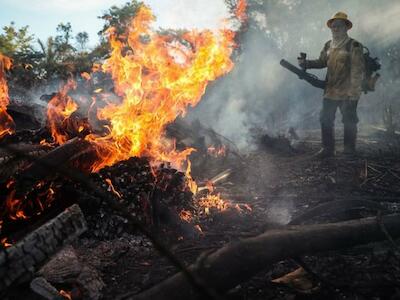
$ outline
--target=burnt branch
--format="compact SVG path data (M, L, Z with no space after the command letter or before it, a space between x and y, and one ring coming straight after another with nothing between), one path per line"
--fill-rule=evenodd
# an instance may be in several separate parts
M207 286L221 292L225 292L250 278L271 264L289 258L313 254L324 251L337 250L372 242L382 241L387 239L378 223L382 223L393 238L400 237L400 215L383 216L380 221L375 217L336 223L309 225L291 226L284 229L279 229L268 231L258 236L244 240L235 244L228 245L202 259L200 264L195 264L190 267L191 272L202 278ZM133 300L150 299L158 300L169 299L193 299L197 294L188 283L182 273L178 273L156 286L136 296L128 298Z
M1 145L0 147L12 153L17 157L21 157L36 163L40 164L43 169L55 170L59 173L81 184L91 191L93 196L103 200L122 217L126 218L128 222L128 229L132 231L137 229L141 232L150 240L157 251L164 256L177 268L178 268L189 283L198 293L209 299L220 299L220 296L213 290L203 283L204 282L195 276L169 249L162 240L149 231L146 226L139 221L130 213L127 207L122 204L113 196L103 191L87 176L75 168L59 165L50 160L38 160L38 159L7 145Z
M5 292L11 285L18 284L29 280L33 278L35 272L53 255L63 246L69 243L75 239L86 230L86 222L82 213L78 205L73 205L55 218L43 225L11 247L6 249L0 253L0 294Z

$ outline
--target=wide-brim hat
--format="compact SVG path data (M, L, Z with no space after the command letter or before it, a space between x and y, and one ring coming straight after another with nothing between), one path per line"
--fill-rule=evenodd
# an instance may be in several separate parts
M327 21L327 26L330 28L333 21L338 19L341 20L345 21L346 25L347 25L348 29L351 29L353 25L351 21L348 19L348 15L346 13L342 12L338 12L332 16L332 18Z

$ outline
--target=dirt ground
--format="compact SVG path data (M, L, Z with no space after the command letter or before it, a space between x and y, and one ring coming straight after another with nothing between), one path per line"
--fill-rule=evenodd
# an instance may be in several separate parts
M201 253L219 248L229 243L258 234L277 224L283 225L310 209L326 202L338 200L367 200L380 202L390 213L399 212L400 190L400 161L393 145L380 134L374 136L361 134L359 141L359 156L347 157L341 154L340 137L338 132L338 155L334 158L321 160L312 156L319 147L318 132L304 132L301 141L294 146L295 152L274 151L270 149L258 150L242 157L203 167L211 173L228 167L233 170L230 179L216 186L221 195L234 203L248 204L252 210L229 209L223 212L213 211L207 216L199 217L198 221L203 233L196 239L180 239L166 233L171 251L187 265L192 264ZM265 270L229 292L228 299L400 299L399 250L388 242L362 246L342 251L335 251L302 258L310 272L283 285L271 281L299 268L293 260L282 261L270 266L265 266ZM127 234L121 238L105 241L83 238L75 244L76 250L83 261L96 267L102 275L105 285L103 291L104 299L114 299L118 296L137 293L154 285L175 273L175 269L162 255L158 254L144 236ZM330 222L374 215L378 212L367 208L359 210L333 208L322 215L314 215L305 223Z
M300 139L279 145L271 144L241 155L231 153L227 158L212 160L193 166L194 177L200 181L210 178L227 169L231 169L231 175L225 180L216 184L216 189L224 199L229 199L232 205L223 212L212 208L209 215L198 209L192 225L199 225L202 232L195 236L183 236L165 228L158 230L157 235L161 236L173 254L187 265L194 263L200 254L212 251L230 243L257 235L275 226L283 226L311 209L330 202L341 203L306 218L303 223L324 223L377 215L376 209L366 206L362 208L352 209L355 200L369 200L382 205L386 214L400 211L400 164L397 137L388 138L383 132L361 132L357 157L349 157L341 154L341 133L337 132L337 157L322 160L312 156L319 148L319 131L298 132ZM306 270L280 283L273 280L299 269L298 261L290 259L270 265L247 282L242 283L227 293L226 299L400 299L400 252L398 247L387 241L380 243L370 244L340 251L333 251L300 258ZM177 272L176 268L161 254L156 251L150 241L139 233L122 233L118 237L96 238L91 235L84 235L72 245L80 261L94 270L104 283L101 293L103 299L122 299L126 296L136 294L153 286ZM39 299L27 290L25 296L31 299ZM235 208L237 203L241 209Z

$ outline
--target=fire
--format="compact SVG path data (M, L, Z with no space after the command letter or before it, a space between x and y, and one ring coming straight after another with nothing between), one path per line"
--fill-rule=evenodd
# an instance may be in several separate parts
M186 210L182 210L179 214L180 218L185 221L187 222L191 222L193 218L193 216L191 212Z
M193 194L194 195L196 195L198 191L198 187L196 182L193 179L191 175L191 163L189 159L187 161L187 168L185 174L187 186L188 186L190 190Z
M187 183L194 195L198 191L197 185L191 176L191 164L187 158L195 149L176 150L175 143L165 136L165 127L179 116L184 116L189 106L197 105L206 91L208 83L230 72L234 65L231 56L235 46L235 32L228 29L221 29L217 31L205 30L191 30L178 37L172 35L160 34L151 28L155 18L149 8L143 5L138 11L127 32L122 36L118 36L112 27L108 32L112 55L101 65L95 64L92 71L108 73L114 81L114 91L121 101L108 100L109 93L102 93L103 89L99 88L94 91L93 102L89 109L97 113L97 117L104 128L95 132L87 130L86 124L75 124L73 117L80 107L77 102L69 95L70 91L76 89L77 83L71 79L49 102L47 113L48 126L54 143L59 145L63 144L76 135L82 136L86 134L85 139L91 142L97 153L97 162L90 167L93 172L135 156L146 156L151 158L153 163L168 161L176 168L182 169L187 161ZM28 200L28 195L16 197L14 183L10 183L6 200L1 208L0 215L2 220L6 215L9 219L22 219L31 217L35 210L40 212L50 205L54 198L54 190L43 185L39 186L42 192L37 194L36 199ZM14 122L5 110L9 102L5 71L11 68L11 60L0 54L0 138L13 132ZM203 200L205 207L225 207L224 201L217 196L208 196L210 200ZM82 79L91 80L92 76L88 73L81 73ZM120 196L110 181L109 185L112 192ZM97 107L96 99L106 105ZM48 141L42 140L39 144L48 145Z
M164 135L165 127L179 116L184 116L188 107L197 105L204 93L209 82L230 72L234 65L230 57L235 47L235 32L228 29L221 29L217 31L206 30L202 31L194 30L188 31L178 38L171 35L163 35L155 32L151 27L155 19L149 7L142 5L128 30L123 36L118 36L114 27L108 30L112 56L102 65L94 65L92 71L97 72L102 71L110 74L114 82L116 94L122 99L121 103L106 101L107 105L97 111L97 118L106 125L102 134L91 133L85 138L94 145L99 160L92 166L92 171L97 171L104 167L134 156L149 156L156 162L167 161L177 168L181 168L183 163L194 149L176 150L174 141L168 140ZM68 91L76 86L71 80L49 104L48 117L53 138L56 143L63 144L68 140L69 136L63 128L62 124L77 108L76 103L67 95ZM245 2L239 1L240 13L244 14L243 7ZM90 74L81 73L85 79L90 79ZM194 183L191 189L195 190Z
M240 22L244 22L247 21L247 7L248 5L246 0L239 0L237 4L235 14L237 18L238 18Z
M0 139L9 134L13 134L15 125L11 116L7 112L7 107L9 103L8 88L5 72L11 68L12 64L11 59L5 56L0 53Z
M160 35L151 29L151 25L154 20L154 16L148 7L142 6L137 15L132 21L125 44L115 33L113 29L109 30L112 52L111 57L103 64L103 71L110 73L114 81L116 93L124 99L121 104L109 104L98 112L99 119L109 121L109 134L105 136L89 135L87 139L96 145L99 158L98 163L93 166L93 171L133 156L148 156L157 161L167 161L180 168L182 163L193 150L177 151L173 142L167 140L164 136L165 125L172 122L180 115L184 115L188 106L195 106L200 100L206 89L208 83L229 72L233 67L233 63L230 58L234 47L234 33L229 30L221 30L217 33L208 30L204 31L189 31L181 37L185 42L180 42L175 38L171 36Z
M64 124L70 115L78 109L78 105L76 103L68 94L69 90L76 88L76 84L73 80L69 80L67 84L62 88L60 92L51 99L48 105L47 113L48 125L50 129L54 141L58 144L64 144L70 137L65 131L66 126Z
M67 300L72 300L72 297L71 292L66 291L62 290L59 291L59 292L62 297Z
M0 219L3 221L5 217L9 218L11 220L24 220L30 218L34 214L39 215L46 209L51 206L55 196L55 192L51 186L46 186L44 182L38 182L35 186L33 192L32 190L33 197L30 195L26 195L23 197L17 197L16 183L14 180L10 180L7 184L6 187L8 191L3 205L0 209Z
M221 157L226 156L226 146L222 145L224 146L218 147L212 146L207 149L207 153L212 156L217 157Z
M1 244L3 248L8 248L12 246L12 242L11 244L8 240L8 238L3 238L0 240L0 244Z
M113 185L111 179L107 178L105 180L106 182L109 186L109 191L113 192L117 197L121 199L122 198L121 194L117 191L116 190Z
M203 209L205 214L208 215L210 214L210 208L214 208L220 211L223 211L227 209L232 205L229 201L221 199L220 194L215 195L209 194L205 197L203 197L198 200L198 205Z

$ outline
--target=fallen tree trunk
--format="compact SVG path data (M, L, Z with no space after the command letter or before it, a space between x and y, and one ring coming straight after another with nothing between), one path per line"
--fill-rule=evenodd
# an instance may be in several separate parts
M308 221L316 217L325 216L327 215L333 217L337 216L341 213L350 211L351 210L362 210L383 211L386 209L379 202L367 200L359 199L354 199L352 200L337 200L326 202L308 210L304 213L294 218L290 221L288 225L298 225L306 221ZM326 221L329 222L329 219Z
M331 250L337 250L371 242L381 241L388 238L384 231L388 232L394 237L400 237L400 215L383 216L380 220L374 217L336 223L296 226L292 226L282 229L270 230L261 235L241 241L235 244L228 245L205 257L201 255L197 263L189 268L193 274L207 286L222 293L247 280L270 264L289 258ZM159 300L164 299L196 299L198 295L182 273L178 273L156 286L138 295L126 299L140 300L145 299Z

